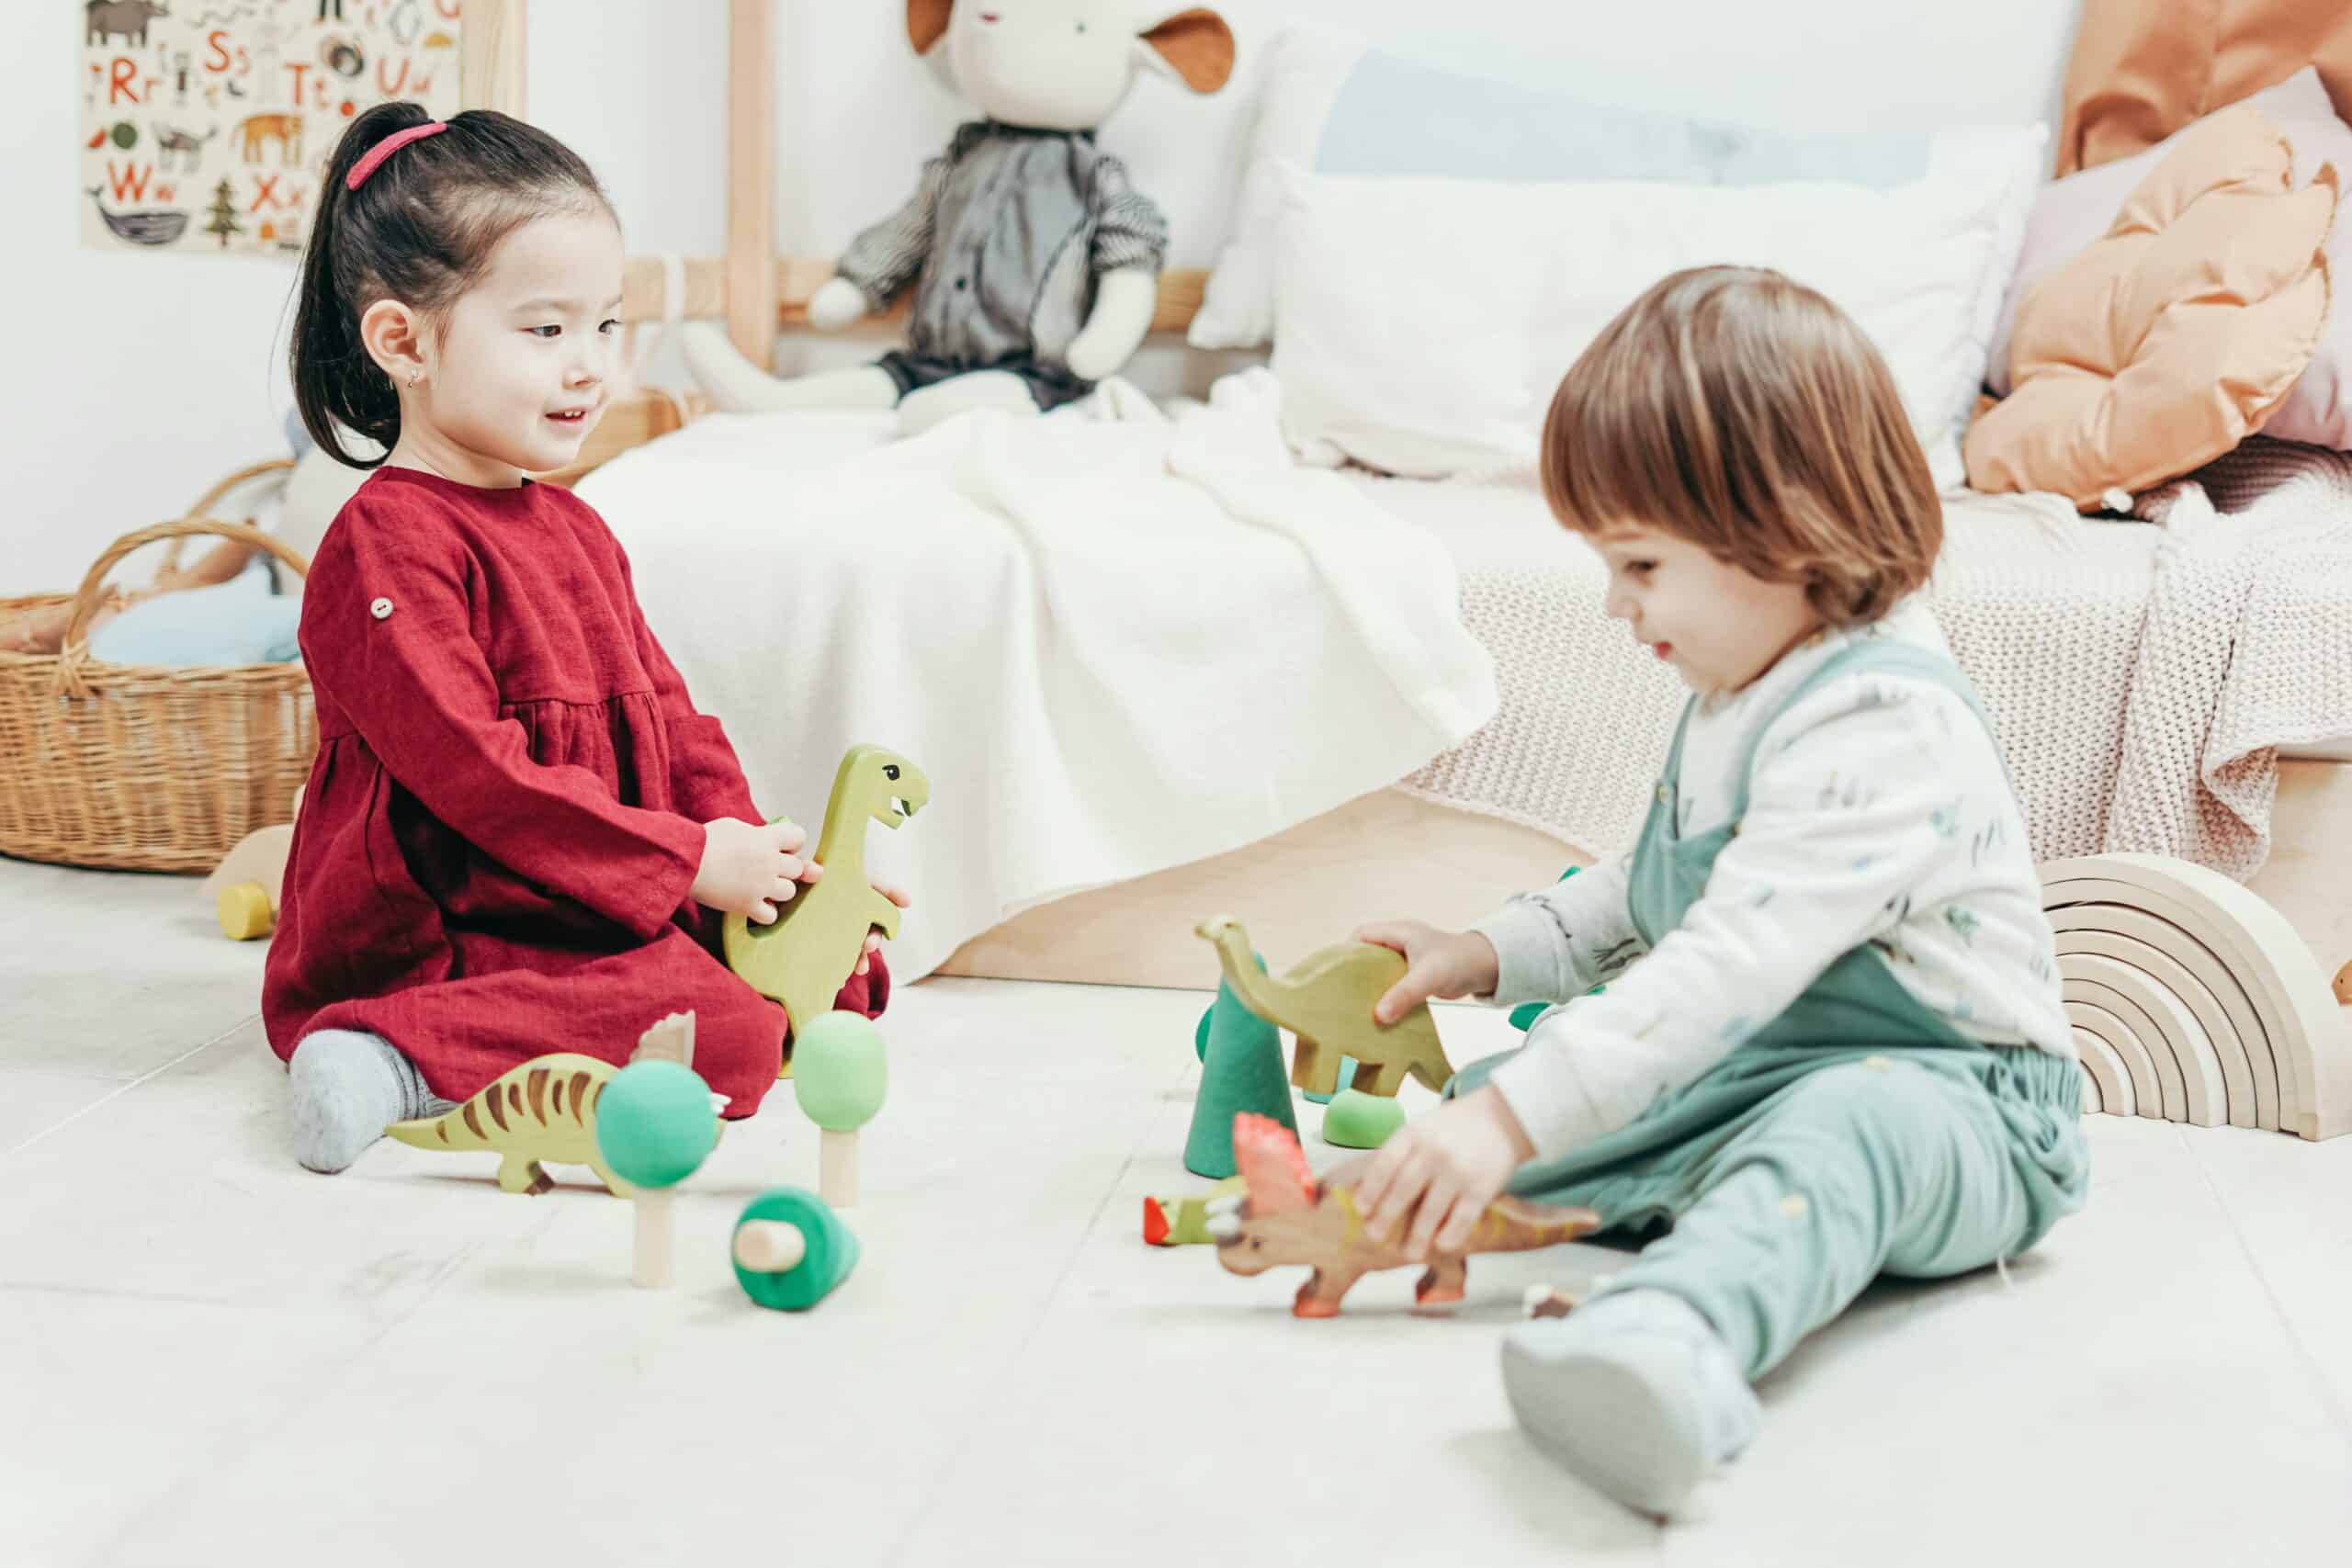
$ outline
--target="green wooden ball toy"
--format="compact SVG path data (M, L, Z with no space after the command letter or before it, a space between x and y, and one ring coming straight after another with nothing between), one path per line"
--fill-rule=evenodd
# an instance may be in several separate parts
M687 1067L667 1060L637 1061L614 1075L603 1090L596 1106L596 1139L600 1153L616 1176L637 1187L655 1189L670 1188L690 1177L711 1153L718 1138L718 1123L707 1081Z
M887 1064L881 1032L872 1021L859 1014L836 1010L817 1017L798 1034L794 1049L796 1094L801 1110L822 1129L834 1132L854 1132L873 1119L882 1106L887 1091Z

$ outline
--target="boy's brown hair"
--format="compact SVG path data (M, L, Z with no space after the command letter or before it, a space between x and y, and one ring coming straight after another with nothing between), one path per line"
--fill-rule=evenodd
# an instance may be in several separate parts
M1768 581L1805 582L1812 608L1832 626L1874 621L1928 580L1942 542L1941 505L1892 377L1872 344L1849 317L1820 294L1771 270L1718 265L1673 274L1651 288L1608 325L1563 378L1545 423L1541 466L1544 496L1564 525L1592 536L1614 523L1640 524L1690 541L1717 558Z

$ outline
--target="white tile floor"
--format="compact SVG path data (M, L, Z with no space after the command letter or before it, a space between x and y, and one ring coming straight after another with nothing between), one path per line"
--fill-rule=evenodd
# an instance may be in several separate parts
M906 990L888 1019L894 1096L865 1138L863 1266L818 1312L791 1317L752 1308L728 1273L724 1240L737 1208L766 1183L813 1181L815 1138L785 1089L726 1142L680 1199L681 1288L659 1294L628 1287L629 1209L581 1184L533 1200L498 1192L489 1160L380 1145L342 1178L307 1176L283 1152L280 1074L254 1019L262 950L220 940L188 881L0 865L0 1566L646 1563L1550 1563L1584 1551L1715 1564L2346 1562L2352 1522L2352 1138L2331 1145L2097 1118L2094 1202L2011 1275L1876 1291L1766 1382L1767 1433L1684 1522L1661 1531L1550 1470L1514 1434L1496 1376L1496 1340L1528 1281L1588 1279L1613 1257L1589 1248L1474 1263L1471 1303L1451 1322L1408 1315L1407 1275L1368 1280L1336 1323L1291 1320L1292 1276L1227 1277L1205 1248L1148 1249L1137 1237L1140 1197L1197 1186L1181 1171L1199 995L952 982ZM1458 1056L1507 1040L1498 1015L1455 1010L1446 1023Z

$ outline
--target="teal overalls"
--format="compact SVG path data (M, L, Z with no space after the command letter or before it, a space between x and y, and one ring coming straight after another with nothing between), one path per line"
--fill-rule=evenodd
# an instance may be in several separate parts
M1632 1123L1555 1159L1523 1166L1510 1185L1521 1196L1596 1208L1612 1232L1673 1227L1602 1288L1670 1290L1704 1314L1754 1379L1838 1313L1880 1272L1927 1279L1961 1273L2022 1253L2084 1201L2089 1174L2077 1065L2030 1046L1996 1047L1971 1041L1917 1002L1867 944L1846 953L1780 1016L1684 1089L1662 1097ZM1959 692L1984 718L1962 673L1948 660L1911 644L1868 638L1834 654L1748 734L1738 761L1733 814L1724 826L1686 840L1676 829L1685 712L1630 866L1630 918L1651 948L1681 921L1746 811L1755 748L1770 722L1827 679L1861 669L1925 676ZM1478 1087L1510 1053L1465 1066L1448 1089L1455 1096ZM1574 1050L1573 1013L1548 1016L1534 1026L1565 1028Z

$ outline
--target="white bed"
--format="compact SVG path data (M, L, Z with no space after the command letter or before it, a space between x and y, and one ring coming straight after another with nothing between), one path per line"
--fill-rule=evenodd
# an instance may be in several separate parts
M708 420L630 453L582 483L633 553L640 598L700 699L723 715L768 809L813 816L840 750L867 739L902 749L931 770L938 805L902 835L874 834L876 862L928 891L898 950L909 978L938 969L1207 984L1211 969L1189 926L1230 903L1277 953L1379 913L1423 908L1456 918L1629 840L1683 694L1600 610L1602 576L1591 553L1551 522L1531 479L1444 484L1314 472L1241 436L1252 474L1297 515L1290 538L1223 511L1234 493L1121 388L1093 404L1043 422L976 421L993 436L943 428L916 446L890 446L885 419L818 414ZM2312 518L2293 483L2221 491L2245 511L2158 523L2082 519L2058 498L1952 497L1933 602L2010 755L2039 859L2125 849L2179 854L2245 877L2267 859L2278 744L2351 731L2352 615L2309 612L2352 604L2352 505ZM1324 512L1336 492L1358 498L1440 550L1419 558L1382 547L1406 578L1453 569L1464 626L1492 660L1492 698L1416 601L1386 608L1412 632L1372 679L1345 552L1317 560L1337 530L1368 527L1372 513ZM2292 450L2271 459L2352 495L2352 458ZM1069 462L1033 473L1013 499L972 477L994 462ZM1147 491L1193 492L1175 556ZM1157 585L1123 602L1115 624L1088 620L1083 603L1141 578ZM1175 671L1237 635L1255 647L1193 682ZM1421 656L1454 662L1417 683L1408 666Z
M1367 706L1350 694L1316 719L1332 770L1295 769L1283 786L1244 748L1160 796L1172 821L1080 848L1039 845L1017 775L944 721L895 732L858 614L831 608L831 637L794 645L792 695L741 699L764 660L781 669L788 648L734 613L750 581L806 630L797 583L854 581L861 596L894 592L862 556L910 536L907 491L825 502L821 524L775 505L791 479L774 429L757 452L728 452L729 425L707 423L635 451L582 484L638 556L640 594L689 678L729 722L763 804L809 814L842 746L866 738L899 745L930 765L939 795L978 814L956 822L942 810L876 847L878 864L910 872L924 899L899 951L899 970L1199 986L1214 977L1191 923L1221 908L1243 915L1271 958L1333 939L1362 916L1406 910L1457 920L1627 836L1679 693L1600 617L1593 565L1550 525L1529 481L1423 483L1351 474L1335 481L1433 546L1458 582L1461 623L1491 657L1497 705L1483 726L1459 722L1476 681L1451 671L1434 709L1395 666ZM2197 491L2148 499L2171 524L2086 522L2050 499L1956 502L1937 607L2013 759L2037 850L2048 857L2119 847L2173 852L2254 878L2331 963L2351 934L2324 848L2352 819L2352 771L2317 761L2278 766L2278 747L2351 750L2352 653L2351 482L2340 459ZM1210 112L1143 96L1103 134L1177 220L1181 267L1208 261L1272 120L1335 112L1319 86L1274 114L1264 76L1276 22L1320 15L1425 59L1613 101L1690 107L1786 129L1928 132L1991 121L2014 127L2051 100L2074 8L2031 8L2030 38L1944 58L1933 95L1919 93L1917 17L1897 28L1855 0L1815 0L1805 28L1726 6L1680 41L1664 78L1617 61L1647 58L1649 23L1613 17L1581 51L1564 36L1547 46L1560 70L1532 70L1519 7L1408 23L1339 5L1231 6L1245 73ZM868 99L891 100L893 73L921 116L860 145L870 154L791 161L783 173L805 186L787 239L821 258L876 213L876 197L953 118L890 25L808 17L794 36ZM775 107L767 73L747 68L730 83L729 262L689 264L686 313L725 314L747 354L766 349L779 288L788 326L826 265L774 261ZM1040 665L1028 715L990 714L1002 738L1114 720L1144 735L1152 715L1069 700L1097 671L1068 646ZM906 574L881 617L994 639L936 568L965 542L951 533ZM1329 605L1319 605L1312 637L1266 615L1265 682L1332 680ZM1133 369L1153 392L1204 389L1210 364L1160 338ZM738 55L762 56L776 43L768 0L731 0ZM1136 600L1133 636L1189 635L1175 591ZM1182 330L1202 303L1197 270L1164 281L1159 331ZM1413 756L1381 773L1395 750L1383 720L1398 704L1426 717ZM629 316L661 313L660 267L632 262ZM802 145L842 107L818 92L786 138ZM798 337L795 363L870 354L873 342L829 344ZM1035 532L1008 559L1041 581L1071 564L1036 554ZM1301 578L1260 532L1253 570ZM2274 797L2287 840L2267 863ZM1412 326L1414 305L1398 299L1387 318ZM1272 578L1235 585L1265 604ZM927 697L898 711L953 714ZM1811 37L1842 38L1833 60Z

